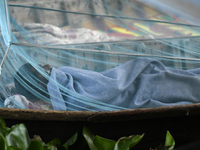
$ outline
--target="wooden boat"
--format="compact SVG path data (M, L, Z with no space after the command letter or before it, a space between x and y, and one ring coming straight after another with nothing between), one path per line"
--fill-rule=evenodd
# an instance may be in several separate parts
M136 149L149 149L150 147L154 148L164 143L166 131L169 130L176 142L176 146L180 146L200 139L200 132L198 119L200 119L200 104L192 104L188 105L182 105L166 107L152 108L138 109L106 112L70 111L55 111L51 110L47 111L41 110L16 109L0 108L0 115L6 122L8 127L20 123L25 123L31 137L36 134L41 136L42 140L47 142L57 137L59 137L63 143L78 130L82 129L84 126L88 126L94 134L107 138L116 140L123 136L128 136L134 134L140 134L145 133L145 135L141 142L137 145ZM11 14L20 20L28 20L28 22L34 22L44 23L48 22L54 24L54 20L47 18L45 22L44 11L39 9L36 11L31 11L28 13L24 13L24 11L21 7L14 5L16 1L11 1L10 6ZM64 13L60 20L60 25L76 24L77 27L83 27L88 25L88 23L81 23L85 20L89 20L93 17L86 15L74 15L76 14L68 15ZM143 39L137 41L143 44L150 48L146 53L152 54L151 49L157 49L174 51L178 48L169 49L169 46L163 46L162 42ZM195 43L199 43L199 35L194 37L178 37L177 42L180 48L180 54L185 55L181 49L186 45ZM90 6L94 8L92 13L101 13L97 11L99 7L106 8L94 2L95 6L85 5L84 10L89 10ZM175 67L183 67L194 68L197 66L188 66L183 62L181 61L174 64ZM60 9L65 3L56 1L53 9ZM30 16L30 12L33 15L40 11L43 13L36 18ZM131 49L137 49L138 52L143 51L143 48L139 48L136 46ZM117 1L116 7L125 5L120 4L121 1ZM74 5L82 6L78 0ZM73 9L66 6L66 10L74 11ZM138 6L140 6L139 2L133 1ZM37 5L33 3L34 8L36 6L40 7L40 4ZM108 14L106 9L102 14ZM56 14L54 11L50 11L52 15ZM102 5L106 1L102 0ZM138 11L134 9L136 15ZM45 13L49 15L49 10ZM110 24L113 22L104 22ZM62 21L66 19L66 23ZM122 8L127 9L127 6ZM197 48L200 45L196 44ZM96 29L94 25L92 28ZM149 7L148 10L152 11ZM36 19L33 21L30 19ZM157 56L157 53L153 54Z
M94 134L107 138L116 140L123 136L128 136L134 134L141 134L145 133L145 135L141 142L137 145L136 149L143 149L154 148L160 144L164 144L166 131L170 131L176 142L176 147L182 146L187 143L193 142L200 139L200 134L199 128L200 124L198 120L200 117L200 104L193 104L189 105L182 105L167 107L151 108L128 110L105 112L71 111L48 111L34 110L18 109L14 109L0 108L0 116L4 118L8 127L19 123L24 123L29 131L30 137L33 137L33 135L40 135L44 142L48 142L56 137L60 138L63 143L70 137L78 130L80 130L85 126L89 127Z

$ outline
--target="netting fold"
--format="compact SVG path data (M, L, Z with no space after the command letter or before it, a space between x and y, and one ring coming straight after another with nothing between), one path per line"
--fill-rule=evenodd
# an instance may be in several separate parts
M1 64L0 69L1 73L0 78L0 107L31 109L81 111L106 111L130 109L156 107L187 104L199 103L198 87L200 84L199 69L200 63L200 46L199 42L200 36L200 19L198 15L200 4L198 0L156 1L138 0L134 1L126 0L63 0L59 1L53 0L46 0L42 1L32 0L1 0L0 5L0 58Z

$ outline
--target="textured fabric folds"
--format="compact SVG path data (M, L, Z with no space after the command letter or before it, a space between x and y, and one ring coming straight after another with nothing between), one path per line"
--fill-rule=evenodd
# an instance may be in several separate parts
M106 71L99 73L91 71L72 68L70 67L53 68L51 74L51 80L48 84L48 88L50 95L61 98L63 103L62 108L57 105L58 102L55 98L51 97L52 102L54 109L63 110L68 110L68 108L73 108L77 110L84 110L81 108L88 108L96 110L100 110L97 108L93 108L89 105L85 105L84 102L80 102L72 99L73 95L69 95L63 92L62 88L66 88L76 93L90 98L94 100L111 104L129 109L138 108L156 107L183 104L188 104L195 103L199 102L200 93L198 88L196 88L200 86L200 69L190 70L186 71L182 70L166 68L162 63L156 60L143 58L137 58L137 59L129 61L121 65ZM53 83L55 82L61 85L59 86ZM81 106L78 108L74 105ZM66 101L66 109L64 104Z

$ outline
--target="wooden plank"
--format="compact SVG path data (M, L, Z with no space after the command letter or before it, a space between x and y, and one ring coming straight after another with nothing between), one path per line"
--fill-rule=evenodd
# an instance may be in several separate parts
M141 120L151 119L158 118L176 117L183 116L200 115L200 104L191 104L189 105L184 105L170 106L154 108L132 109L132 110L110 111L99 112L85 111L59 111L47 110L49 111L41 110L36 110L20 109L0 108L0 116L7 119L29 120L54 121L83 121L95 123L112 122L120 121Z
M132 109L134 110L125 110L110 112L98 112L89 117L88 120L90 122L98 123L103 122L110 122L121 121L140 120L151 119L158 118L162 118L175 117L184 116L199 115L200 113L200 104L191 104L189 105L184 105L170 106L154 108Z
M38 120L45 121L86 121L88 117L94 114L96 112L83 111L85 112L75 111L55 111L51 110L51 111L42 110L38 110L20 109L2 108L0 108L0 116L6 119L10 119L25 120L35 120L40 121Z

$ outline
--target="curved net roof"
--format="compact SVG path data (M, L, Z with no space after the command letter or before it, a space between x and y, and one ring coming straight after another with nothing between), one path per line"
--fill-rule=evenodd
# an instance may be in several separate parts
M193 95L187 100L181 97L180 101L162 101L158 99L151 99L142 97L149 91L140 93L138 98L133 90L131 102L119 94L125 91L122 87L133 85L137 81L123 82L123 80L129 80L131 73L129 68L124 64L136 66L136 62L141 65L136 70L141 67L147 68L143 65L143 61L149 65L157 61L167 68L186 71L191 70L196 73L194 70L199 68L199 37L200 33L199 18L199 9L200 3L196 0L163 1L153 0L150 2L146 0L136 0L134 1L126 0L45 0L41 1L35 0L2 0L0 3L0 32L1 74L0 78L1 98L1 107L17 108L67 110L105 111L138 108L154 107L178 104L185 104L198 102ZM117 80L117 83L106 81L108 77ZM131 92L124 94L129 96ZM134 85L136 89L141 88ZM118 89L114 90L117 85Z

